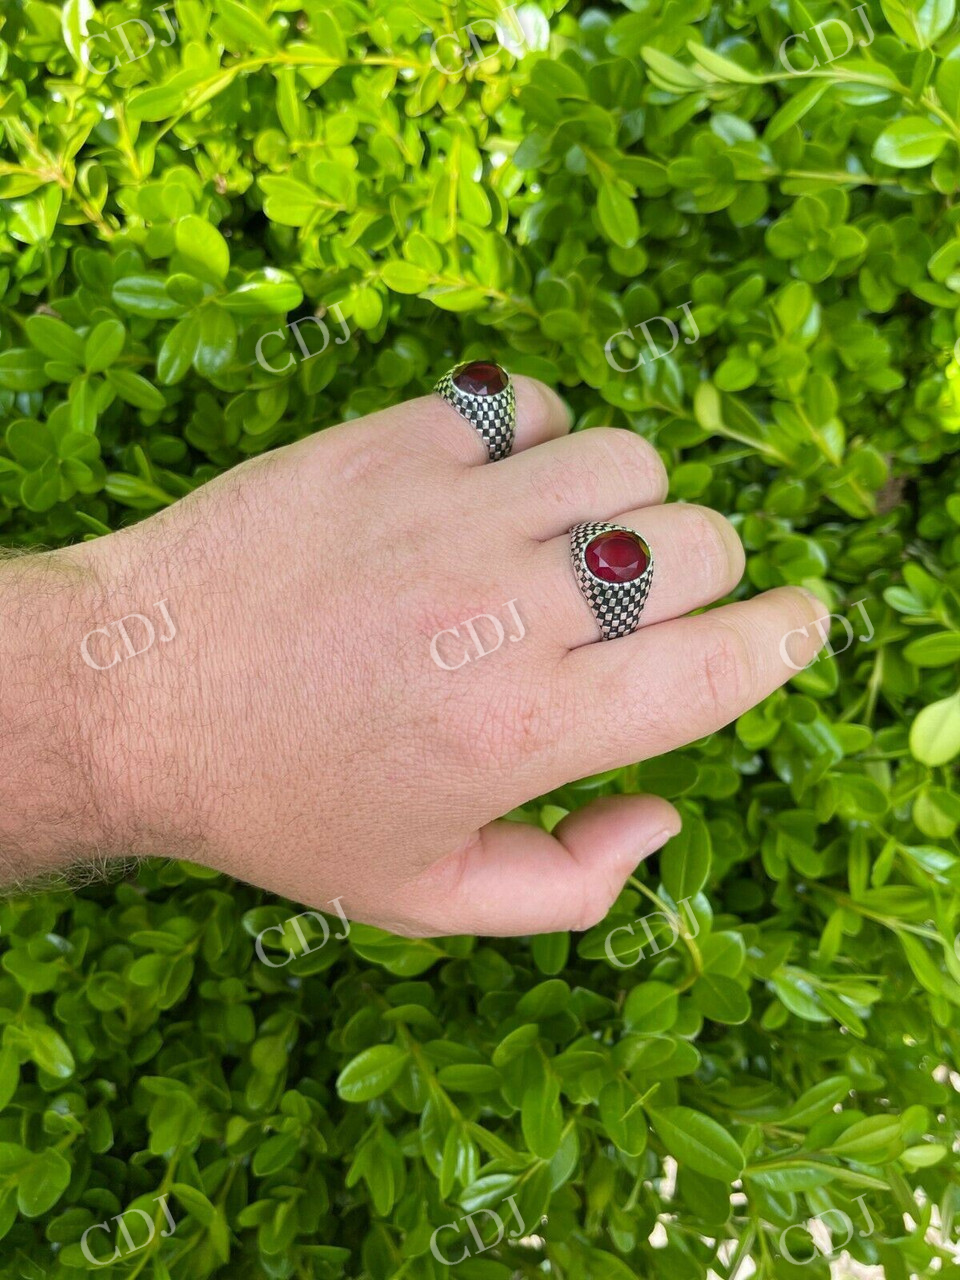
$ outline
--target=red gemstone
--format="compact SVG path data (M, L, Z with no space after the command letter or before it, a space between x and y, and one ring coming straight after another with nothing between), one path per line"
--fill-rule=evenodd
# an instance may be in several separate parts
M453 384L463 392L481 396L493 395L504 390L508 384L508 375L500 366L491 362L475 361L460 366L452 375Z
M636 580L644 573L650 562L649 548L639 536L630 532L616 531L600 534L589 542L584 553L587 568L597 578L608 583L624 583Z

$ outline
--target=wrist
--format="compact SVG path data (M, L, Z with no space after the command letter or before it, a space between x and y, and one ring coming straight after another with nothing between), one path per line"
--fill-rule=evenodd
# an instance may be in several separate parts
M38 555L12 555L0 559L0 829L0 876L5 883L25 882L39 874L54 872L74 862L90 860L106 852L110 842L96 749L105 732L89 683L83 679L80 649L84 620L99 590L92 561L82 546Z
M171 663L168 646L177 636L177 610L166 591L167 574L160 539L145 542L136 527L84 544L91 587L81 600L70 657L75 679L75 695L81 710L80 753L92 785L100 850L108 859L152 855L198 857L199 846L193 835L191 762L194 754L183 740L183 725L189 721L187 684L177 663L183 654L178 644Z

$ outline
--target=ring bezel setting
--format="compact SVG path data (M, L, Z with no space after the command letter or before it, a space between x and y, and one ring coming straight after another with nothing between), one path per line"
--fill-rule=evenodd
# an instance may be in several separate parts
M458 364L436 383L434 391L468 421L480 436L487 450L489 461L497 461L509 455L514 443L516 427L516 398L512 383L506 370L492 361L471 361Z
M613 523L587 522L574 526L570 532L571 557L578 585L598 624L602 639L614 639L631 633L637 629L650 587L653 573L653 554L647 541L634 530Z

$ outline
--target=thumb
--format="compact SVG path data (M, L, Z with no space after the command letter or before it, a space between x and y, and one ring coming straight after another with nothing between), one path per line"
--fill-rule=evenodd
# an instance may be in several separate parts
M418 881L418 917L430 914L422 932L427 935L462 934L504 936L588 929L604 918L635 866L680 831L681 820L673 805L657 796L612 796L599 799L562 819L552 833L503 819L484 826L465 849L440 861Z

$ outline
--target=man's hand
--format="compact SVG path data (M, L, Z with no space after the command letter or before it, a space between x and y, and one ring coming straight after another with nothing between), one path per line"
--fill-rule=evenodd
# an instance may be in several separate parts
M398 932L509 934L586 928L602 918L636 864L680 828L674 807L657 797L606 797L567 817L552 834L496 818L569 780L660 754L714 731L762 699L816 653L819 636L791 640L792 667L781 656L781 638L826 612L805 592L787 587L695 617L682 616L727 594L741 578L744 556L734 529L718 514L690 504L663 505L668 480L655 449L628 430L593 429L570 436L563 402L540 383L517 377L518 437L513 456L488 466L479 436L435 395L323 432L239 466L162 513L120 533L47 557L62 607L42 646L59 694L43 711L44 723L64 717L57 749L75 748L52 850L49 831L6 833L34 861L65 856L71 834L63 816L77 806L75 851L186 856L315 907L341 897L347 916ZM636 527L652 546L657 567L639 631L604 644L569 564L568 529L590 519ZM20 799L30 767L31 739L17 788L5 803ZM34 709L5 699L8 723Z

